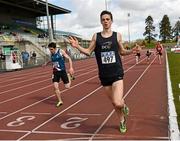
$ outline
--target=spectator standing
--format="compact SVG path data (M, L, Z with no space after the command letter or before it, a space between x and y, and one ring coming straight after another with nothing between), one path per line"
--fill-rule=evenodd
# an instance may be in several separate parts
M37 56L36 52L34 51L33 50L32 56L31 56L33 64L35 65L37 62L36 58Z
M21 53L23 62L24 65L25 63L25 66L28 66L29 56L29 54L26 50Z

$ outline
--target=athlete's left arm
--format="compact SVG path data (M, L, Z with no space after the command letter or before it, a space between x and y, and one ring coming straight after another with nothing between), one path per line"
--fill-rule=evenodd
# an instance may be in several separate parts
M117 33L117 37L119 48L119 54L123 56L126 55L128 55L136 52L135 51L134 49L128 50L123 47L122 41L122 37L120 33Z
M67 59L68 59L69 63L69 72L72 76L74 73L74 68L73 70L72 60L68 54L63 50L61 50L62 55Z

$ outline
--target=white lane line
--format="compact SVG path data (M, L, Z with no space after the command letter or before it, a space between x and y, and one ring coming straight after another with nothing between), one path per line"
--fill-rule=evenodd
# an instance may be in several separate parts
M21 97L28 95L41 90L51 87L52 85L51 84L47 86L39 89L37 89L33 91L26 93L22 95L17 96L10 99L5 100L1 102L0 103L1 104L8 102ZM78 77L89 73L97 70L98 69L94 69L94 70L87 72L77 76ZM136 65L136 64L132 66L127 70L125 71L128 71ZM128 63L129 62L133 61L135 59L132 59L132 60L125 63L124 64L124 65ZM141 63L144 59L145 61L145 58L140 61Z
M41 81L40 81L32 83L18 87L11 89L1 92L0 93L1 96L3 94L6 93L17 90L18 89L24 88L30 86L40 83L47 81L49 81L51 79L49 78Z
M30 131L23 131L29 134L28 135L32 133ZM34 133L40 133L39 131L35 131L36 129L34 129ZM53 133L54 134L55 132L46 132L46 133ZM94 135L94 134L88 134L88 135ZM9 130L6 130L6 131L9 131ZM79 134L79 133L76 133L76 134ZM70 108L69 106L68 108ZM42 127L43 125L41 125ZM0 130L1 132L2 130ZM4 132L5 130L3 130ZM14 131L16 131L15 129ZM44 134L45 132L43 132ZM59 134L60 132L58 132ZM72 134L71 132L70 134ZM51 119L49 120L50 121ZM62 133L65 134L65 133ZM98 134L95 134L98 135ZM71 105L72 106L72 105ZM68 110L68 109L67 109ZM61 114L61 113L60 114ZM58 114L59 115L59 114ZM54 118L54 117L53 117ZM45 123L44 123L45 124ZM39 127L38 127L39 128ZM42 132L41 132L42 133ZM82 134L81 134L82 135ZM87 134L86 134L87 135ZM106 134L107 135L107 134Z
M91 136L94 134L90 133L83 133L67 132L56 132L40 131L35 131L31 134L43 134L58 135L68 135L83 136ZM109 138L107 137L113 138L117 138L124 137L124 135L107 134L106 134L97 134L96 136L100 138L100 136L103 140L103 136L105 139L106 137ZM29 133L32 131L22 130L1 130L0 128L0 132L7 132L22 133L28 133L29 131ZM164 140L165 139L170 139L167 137L155 136L151 137L153 136L143 136L140 138L144 138L143 137L147 139L160 139ZM135 139L139 138L139 136L127 136L126 134L126 137L135 138L133 139L137 138ZM85 139L87 140L90 138ZM67 140L66 138L65 140Z
M64 110L61 112L59 113L53 117L43 123L32 130L32 132L33 132L41 127L56 117L63 113L63 111L66 112ZM23 139L24 138L30 134L32 133L28 133L18 139L19 140ZM67 109L67 110L71 108L72 107L73 107L72 104L71 106L70 106L67 108L65 110ZM98 89L102 88L102 86L101 86L94 91L96 91ZM133 68L135 66L136 66L136 65L137 64L133 65L134 66L130 68ZM126 72L130 70L129 68L128 70L124 71ZM79 103L77 103L78 101L75 103L73 105L75 104L75 105ZM145 58L144 59L140 61L140 62L144 60ZM98 75L94 76L97 77L97 76ZM91 91L90 95L92 93ZM89 95L90 94L86 95L89 96ZM85 98L85 97L84 96L84 98Z
M33 91L31 91L27 93L14 97L0 102L0 105L7 102L14 100L18 98L20 98L24 96L26 96L39 91L46 89L53 86L51 85L53 84L49 85L48 85L45 87L40 88Z
M17 84L30 81L30 80L34 80L40 78L45 78L43 77L47 78L47 75L45 75L50 73L49 71L47 74L47 72L43 74L40 74L44 76L33 76L36 78L32 78L21 81L7 84L7 85L0 86L0 88L6 87L9 86L16 84ZM76 73L79 72L86 70L91 69L97 66L94 66L96 65L83 69L76 70ZM19 79L23 79L25 78L21 78ZM29 77L31 77L30 75ZM4 81L3 83L5 83ZM49 77L49 79L50 79L50 78Z
M38 74L43 75L47 74L51 72L50 70L46 70L43 74L42 71L37 73L32 72L34 73L30 72L32 73L21 74L21 75L16 74L15 77L10 77L10 78L6 76L5 78L4 76L4 79L1 79L4 81L0 82L1 83L5 83L10 81L15 80L23 79L24 81L24 77L25 78L29 77L28 78L32 76L35 77L35 76L39 76L40 75Z
M0 96L1 95L8 92L16 90L22 88L30 86L36 84L50 80L50 78L47 79L33 83L21 86L22 87L17 87L13 89L10 89L6 91L0 92ZM124 64L124 65L128 63L128 62L132 62L130 61L129 61ZM5 101L5 102L10 101L9 99ZM0 104L4 103L4 102L0 102ZM89 68L93 67L95 66L92 66ZM134 60L133 58L132 60ZM35 91L37 91L36 89ZM12 99L14 99L13 97ZM84 70L84 69L83 68L83 70ZM96 69L95 68L95 70L96 70ZM21 96L20 95L20 97L21 97Z
M23 78L16 78L19 79L23 79L23 81L16 82L7 84L7 85L0 86L0 88L6 87L9 86L16 84L22 83L23 82L27 82L31 80L34 80L40 78L44 78L45 77L46 78L47 77L46 74L51 74L49 73L51 72L46 72L46 73L45 72L43 76L39 76L39 77L34 76L35 77L30 79L26 80L28 79L24 80ZM81 71L91 69L95 67L95 65L84 69L82 69L76 70L76 73ZM31 83L31 85L41 82L39 81L40 82ZM15 89L10 89L6 92L8 92L12 90L13 90ZM45 78L45 82L47 80L50 80L50 78L46 79ZM0 94L5 92L7 91L2 91L4 92L0 92ZM30 86L28 85L22 85L26 87L26 86ZM18 89L23 87L16 87ZM30 75L32 76L34 75ZM3 83L5 83L4 81Z
M8 130L0 129L0 132L9 132L22 133L28 133L32 131L20 130Z
M41 78L46 78L48 76L45 75L43 76L39 76L34 78L28 79L22 81L18 81L17 83L17 81L13 83L9 83L5 85L1 86L0 87L1 88L9 86L16 84L17 84L30 81L33 80L35 80ZM47 74L48 74L48 73L47 72ZM30 77L30 76L29 75L29 77ZM22 79L23 79L23 78L22 77ZM4 81L4 83L5 83L5 82Z
M1 118L0 119L1 120L12 115L17 113L28 108L33 106L39 103L48 99L52 97L53 97L55 96L50 96L44 99L34 103L30 105L16 111L5 116ZM88 81L97 77L97 75L87 80L82 82L77 85L74 85L74 86L69 89L71 89L76 86L78 86ZM65 92L67 90L66 88ZM135 66L134 64L133 66ZM99 88L101 88L100 86ZM63 90L62 92L64 92ZM72 105L71 104L71 106L72 106ZM29 132L29 134L30 134L30 133Z
M20 114L31 115L51 115L53 113L37 113L27 112L23 112Z
M115 110L113 109L109 115L108 116L99 127L88 140L90 141L94 140L93 139L102 128L113 114Z
M170 139L168 137L152 136L130 136L126 135L125 137L128 138L133 138L133 140L127 140L130 141L134 141L141 140L145 141L150 140L156 141L157 140L166 140ZM123 140L125 139L123 139L124 137L125 136L115 136L117 137L112 136L108 136L108 133L106 137L106 135L102 136L98 136L94 137L94 140L97 141L105 140L109 141L118 140L116 141ZM80 138L76 137L77 138L73 137L75 138L70 138L60 139L64 141L65 140L71 141L72 140L80 140L78 141L83 140L87 140L90 138L86 137L78 137Z
M0 112L0 114L7 114L7 112Z
M128 64L130 62L134 61L135 59L134 58L130 60L123 63L123 65ZM143 59L139 61L139 63L146 59L146 57L143 58ZM146 56L144 55L140 57ZM135 63L134 63L135 65L137 64Z
M0 119L1 120L12 115L24 110L38 104L48 99L50 99L50 98L55 96L56 95L51 95L53 96L50 96L41 100L29 105L25 107L15 111L15 112L9 114L1 118ZM90 80L91 80L97 77L97 75L93 77L91 77L91 78L81 82L73 86L68 89L66 89L60 92L64 93L66 91L78 86L89 81Z
M102 128L113 114L115 112L114 108L108 116L99 127L94 133L93 136L90 137L89 140L90 141L94 140L93 139L96 135ZM126 96L127 98L127 96L139 81L143 76L145 73L149 68L155 60L157 56L153 59L153 60L144 71L141 75L131 87L128 92L127 92L123 98L125 99Z
M69 141L80 140L78 141L82 140L80 141L84 140L88 140L90 138L86 137L75 137L73 138L68 138L62 139L60 140L67 141L65 140ZM113 137L95 137L95 140L102 140L112 141L113 139ZM109 140L107 140L107 139L108 139Z
M51 79L49 78L41 81L40 81L32 83L18 87L11 89L1 92L0 91L0 95L4 94L5 93L13 91L19 89L30 86L40 83L47 81L49 81Z
M58 132L44 131L34 131L31 133L36 134L48 134L61 135L75 135L80 136L78 135L82 136L80 135L86 136L90 136L93 134L89 133L82 133L76 132L78 133L72 132Z
M53 86L52 85L51 83L50 85L48 85L45 87L40 88L33 91L31 91L22 95L17 96L10 99L5 100L1 102L0 103L1 104L8 102L21 97L26 96L33 93L37 92L41 90L46 89ZM89 71L85 73L78 75L75 77L77 78L81 76L85 75L92 72L96 71L98 69L94 69L94 70ZM61 81L60 83L62 83Z
M76 102L74 103L73 104L62 111L49 119L38 126L32 130L32 133L33 132L41 127L50 121L63 113L76 105L90 96L94 94L96 94L94 93L103 87L101 86L99 87L87 95ZM20 140L29 135L30 134L31 134L31 132L26 134L19 138L18 140Z
M136 64L134 64L134 65L128 68L125 72L126 73L127 72L134 67L138 65ZM144 58L140 61L139 62L139 63L143 62L146 58Z
M79 113L69 113L66 115L75 116L73 115L80 116L102 116L102 114L95 114L91 113L93 114L87 113L89 114L85 113L87 114Z
M39 69L32 72L27 71L29 72L27 72L21 71L21 73L11 74L12 75L9 79L8 77L8 81L7 79L7 76L9 75L7 75L3 77L1 77L1 80L4 80L3 82L0 82L1 83L8 82L10 80L22 79L26 76L31 77L29 76L34 76L35 73L35 76L40 74L41 75L45 75L47 72L47 74L51 72L52 72L52 68L47 68L49 69L45 70L45 73L42 73L42 70L44 71L42 67L42 69L41 71L40 69ZM87 66L85 67L76 68L79 69L85 68L86 70ZM92 65L92 63L88 65L89 66L96 65L93 63ZM7 80L6 82L5 80L6 80Z
M133 85L124 96L123 98L125 99L130 92L136 85L143 76L147 71L150 67L157 57L157 55L153 60L144 71L139 77Z

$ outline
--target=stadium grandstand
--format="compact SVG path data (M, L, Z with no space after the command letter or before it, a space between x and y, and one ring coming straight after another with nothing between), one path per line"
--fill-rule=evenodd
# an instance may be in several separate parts
M47 22L47 16L46 5L47 3L41 0L0 0L0 70L3 71L23 68L41 65L42 64L49 59L49 52L47 48L47 44L49 43L49 38ZM84 58L77 50L71 48L69 44L66 44L67 36L72 35L70 36L75 36L79 39L81 44L85 47L89 44L89 41L83 40L81 36L74 33L61 31L56 31L56 15L63 14L67 14L71 12L71 11L61 7L48 3L48 8L50 19L50 25L53 34L54 40L58 45L60 47L65 48L69 51L71 56L75 59ZM36 61L32 61L32 53L35 52ZM23 56L28 57L28 61L25 61Z

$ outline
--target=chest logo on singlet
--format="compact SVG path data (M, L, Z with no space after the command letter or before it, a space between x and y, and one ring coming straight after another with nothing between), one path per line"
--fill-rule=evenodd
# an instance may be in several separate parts
M103 49L110 49L112 46L112 42L110 41L103 43L102 48Z
M115 53L114 51L110 51L108 52L101 52L101 58L102 64L108 64L115 63L116 62Z

